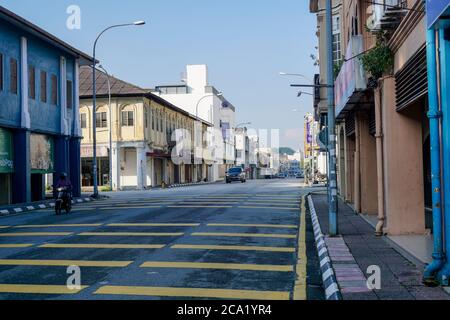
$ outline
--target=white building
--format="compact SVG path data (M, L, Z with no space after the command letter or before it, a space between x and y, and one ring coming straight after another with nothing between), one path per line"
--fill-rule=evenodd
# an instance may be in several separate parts
M182 79L183 84L175 85L157 86L154 93L178 107L208 123L212 123L217 137L217 133L221 133L223 140L215 142L219 147L216 151L215 157L216 159L215 164L209 168L211 178L215 181L224 179L226 170L235 164L235 141L233 132L235 128L235 107L229 102L225 98L217 89L209 84L208 73L208 67L205 65L187 65L185 77L186 78Z

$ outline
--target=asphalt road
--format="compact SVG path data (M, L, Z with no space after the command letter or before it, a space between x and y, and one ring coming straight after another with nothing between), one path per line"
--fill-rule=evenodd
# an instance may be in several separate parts
M311 227L302 204L302 196L309 192L298 180L273 180L269 181L250 181L245 184L220 184L156 191L113 193L110 199L76 206L71 215L57 216L50 210L43 210L0 219L0 299L75 299L79 300L126 299L253 299L290 300L319 299L323 297L313 243ZM80 267L81 288L67 288L69 266Z

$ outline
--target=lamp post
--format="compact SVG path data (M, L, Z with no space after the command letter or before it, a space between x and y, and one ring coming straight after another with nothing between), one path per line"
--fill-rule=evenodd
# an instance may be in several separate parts
M329 223L329 232L332 237L338 235L338 223L337 219L338 211L337 184L336 148L335 116L334 86L329 85L335 82L334 81L333 50L332 25L332 0L326 0L326 29L327 51L327 81L328 87L327 91L328 99L328 133L329 137L328 141L329 163Z
M94 43L93 50L93 67L92 65L93 73L93 112L92 110L93 115L92 119L93 125L93 177L94 191L93 198L98 198L99 192L98 194L97 158L96 149L97 145L96 132L96 67L97 63L96 58L96 47L99 40L102 35L109 30L115 28L130 26L140 26L146 23L143 21L137 21L133 23L113 25L106 28L101 32L99 34L96 39Z
M111 86L109 73L107 71L102 65L99 65L99 69L103 71L106 75L107 76L108 90L108 100L109 120L109 171L109 182L111 191L113 190L112 173L112 119L111 98Z

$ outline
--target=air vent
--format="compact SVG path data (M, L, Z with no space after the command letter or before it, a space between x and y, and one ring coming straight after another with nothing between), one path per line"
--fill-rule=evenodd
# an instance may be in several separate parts
M345 122L346 134L347 136L351 136L351 135L355 134L355 119L353 113L346 118Z
M408 107L418 99L427 94L428 90L426 47L424 46L417 52L395 76L396 86L396 110L401 111Z
M376 121L375 112L372 108L369 113L369 134L373 136L377 135L376 134Z

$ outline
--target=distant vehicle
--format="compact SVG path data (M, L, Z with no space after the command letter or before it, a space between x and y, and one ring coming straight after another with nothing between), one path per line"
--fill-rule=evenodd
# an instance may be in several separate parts
M240 181L241 183L245 183L246 181L246 175L245 171L241 168L240 167L236 167L228 170L226 174L226 183L228 184L233 182L234 181Z
M283 173L281 173L277 175L276 178L281 179L286 179L287 177L287 175Z
M304 179L305 177L303 173L298 173L296 176L297 179Z

